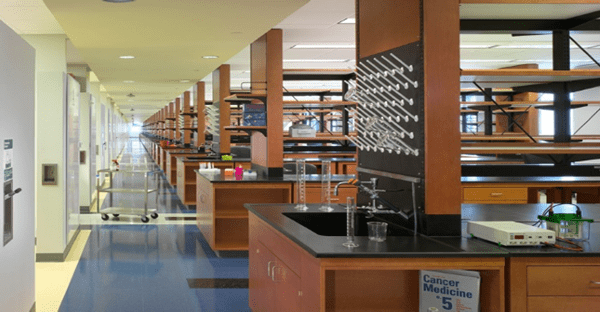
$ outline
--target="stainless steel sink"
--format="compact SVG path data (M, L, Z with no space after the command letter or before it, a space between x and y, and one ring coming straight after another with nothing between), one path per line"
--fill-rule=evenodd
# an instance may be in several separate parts
M324 236L346 236L346 213L335 212L329 213L317 213L291 212L289 213L283 213L283 215L298 223L316 234ZM368 231L367 222L376 221L388 223L388 236L413 236L413 231L410 230L397 224L402 222L403 219L399 216L391 214L378 214L372 218L367 218L366 214L362 213L358 213L355 217L355 236L368 236Z

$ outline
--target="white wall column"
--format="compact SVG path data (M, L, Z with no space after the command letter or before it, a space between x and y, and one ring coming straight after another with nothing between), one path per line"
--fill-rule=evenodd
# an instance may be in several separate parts
M35 111L36 135L36 191L37 229L37 248L38 260L55 261L61 261L64 257L67 246L66 196L64 187L66 179L65 172L65 148L64 135L66 126L64 101L65 97L66 53L66 35L22 35L25 40L36 49L36 107ZM58 164L57 185L42 185L42 164Z

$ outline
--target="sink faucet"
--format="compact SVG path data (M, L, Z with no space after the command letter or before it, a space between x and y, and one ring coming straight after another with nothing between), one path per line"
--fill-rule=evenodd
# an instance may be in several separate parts
M339 186L346 184L351 185L353 185L353 181L357 180L355 179L349 179L351 180L339 182L334 188L333 196L338 196L339 194L339 189L338 191Z

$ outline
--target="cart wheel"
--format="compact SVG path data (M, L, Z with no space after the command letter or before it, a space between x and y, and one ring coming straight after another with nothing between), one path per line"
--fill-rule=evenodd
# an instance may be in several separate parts
M120 214L113 214L114 217L119 217Z
M158 213L153 213L152 212L151 217L154 219L158 218L159 214L158 216Z
M107 221L109 218L110 217L106 214L102 214L101 216L102 220Z
M149 222L149 218L145 216L141 218L141 221L145 223Z

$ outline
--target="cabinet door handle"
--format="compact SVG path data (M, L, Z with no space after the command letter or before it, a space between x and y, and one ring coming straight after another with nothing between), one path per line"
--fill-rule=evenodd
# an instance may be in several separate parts
M490 196L503 196L503 193L491 193Z
M278 267L274 265L272 269L273 269L272 276L272 281L278 283L276 282L281 282L282 280L281 278L277 278L277 277L285 274L284 268L282 267Z
M596 285L600 285L600 282L594 281L590 281L590 283Z
M272 266L271 266L274 261L269 261L267 265L267 268L268 272L267 273L270 278L272 276L271 269L272 271Z

